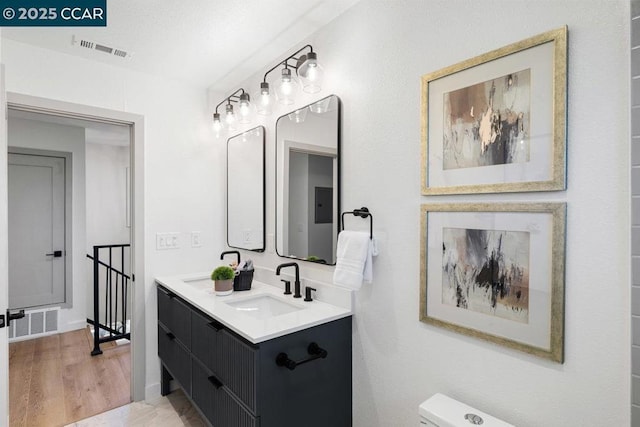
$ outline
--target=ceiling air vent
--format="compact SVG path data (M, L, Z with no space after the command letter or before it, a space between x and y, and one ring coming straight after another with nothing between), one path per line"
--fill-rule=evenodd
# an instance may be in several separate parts
M114 51L114 49L110 47L105 46L100 44L95 44L95 50L96 50L110 54Z
M132 54L124 50L108 46L84 39L79 39L74 35L72 38L72 45L77 46L84 48L101 52L122 58L127 58L132 56Z

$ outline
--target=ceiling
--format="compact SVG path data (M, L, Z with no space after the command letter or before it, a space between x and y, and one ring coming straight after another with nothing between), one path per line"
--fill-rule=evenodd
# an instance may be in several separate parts
M359 0L186 0L109 0L107 7L107 27L4 27L1 37L122 67L184 81L216 91L226 92L261 69L269 68L301 46L300 42L352 6ZM131 57L123 58L72 44L73 36L132 53Z

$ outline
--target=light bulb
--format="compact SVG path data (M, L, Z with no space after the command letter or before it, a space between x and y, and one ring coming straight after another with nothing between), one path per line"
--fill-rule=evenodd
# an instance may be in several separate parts
M213 129L215 133L216 137L219 137L223 129L223 125L220 119L220 114L216 112L216 113L213 114Z
M236 128L236 117L233 110L233 106L231 104L227 104L226 109L225 118L225 122L229 130L235 130Z
M240 95L239 106L239 122L245 124L250 123L251 119L251 112L252 112L249 94L244 93Z
M276 96L279 102L283 104L288 105L294 103L297 94L299 89L299 84L298 79L291 75L291 70L288 68L283 68L281 79L276 82Z
M288 96L291 95L292 91L293 91L292 86L292 84L290 78L288 79L283 79L282 81L281 90L283 94Z
M273 98L270 92L269 83L265 82L260 83L260 88L254 95L256 109L256 113L264 116L272 114Z

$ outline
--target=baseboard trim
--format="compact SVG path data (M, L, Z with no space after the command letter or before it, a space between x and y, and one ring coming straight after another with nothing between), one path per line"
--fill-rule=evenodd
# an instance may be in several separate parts
M87 327L87 323L85 319L81 319L83 320L78 320L66 323L63 327L63 331L60 332L67 332L85 328Z
M159 398L161 395L161 387L160 383L155 383L153 384L147 385L145 388L145 400L151 400Z

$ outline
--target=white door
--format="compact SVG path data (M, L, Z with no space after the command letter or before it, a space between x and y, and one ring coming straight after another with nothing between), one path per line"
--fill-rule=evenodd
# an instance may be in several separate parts
M14 309L64 303L65 297L65 158L39 155L8 153L8 188L9 266L9 308Z
M6 316L6 311L8 307L8 249L7 194L7 119L6 100L4 82L4 66L0 63L0 316ZM0 425L9 425L9 401L8 396L9 391L8 344L8 329L4 325L0 325Z

